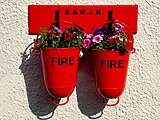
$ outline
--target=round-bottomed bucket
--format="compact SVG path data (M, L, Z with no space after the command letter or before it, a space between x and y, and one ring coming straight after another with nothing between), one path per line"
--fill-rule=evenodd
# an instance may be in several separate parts
M67 97L67 103L69 99L69 97L72 93L74 89L76 84L76 80L78 69L78 65L80 49L81 48L77 47L75 48L46 48L40 49L41 55L42 66L43 70L43 74L44 78L45 86L49 94L53 97L58 98L62 98ZM53 101L54 104L59 105L61 104L57 104Z
M127 74L130 52L121 52L114 50L116 51L102 50L94 50L93 52L94 64L94 68L96 84L97 89L101 96L105 99L109 99L118 98L118 103L119 101L119 97L122 93L123 92L125 87Z

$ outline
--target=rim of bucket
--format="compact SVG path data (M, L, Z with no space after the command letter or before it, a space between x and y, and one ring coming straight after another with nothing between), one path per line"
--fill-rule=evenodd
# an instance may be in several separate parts
M114 50L103 50L93 49L93 51L102 52L103 52L107 53L105 52L110 53L130 53L132 51L126 51L122 52L124 51Z
M66 50L71 49L80 49L80 47L73 47L69 48L39 48L42 49L46 50L44 49L51 50L56 49L54 50L61 49L65 49L63 50L68 49Z

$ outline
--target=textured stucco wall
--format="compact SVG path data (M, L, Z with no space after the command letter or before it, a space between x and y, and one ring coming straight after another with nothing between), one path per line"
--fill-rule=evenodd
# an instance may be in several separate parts
M160 26L160 0L83 0L32 0L0 0L0 72L0 120L21 120L25 119L29 120L50 118L52 120L85 120L93 118L96 118L100 120L151 120L160 120L160 69L160 32L159 34ZM42 74L39 57L35 55L26 56L21 54L32 41L35 36L28 35L28 4L138 4L139 6L138 32L135 36L135 46L137 50L135 54L131 55L126 88L123 94L122 94L120 103L115 107L105 107L102 103L101 98L96 91L93 76L93 71L92 66L88 63L92 60L88 59L85 61L80 61L79 71L77 81L77 87L72 95L68 104L61 107L55 107L50 102L51 98L45 90L43 83Z

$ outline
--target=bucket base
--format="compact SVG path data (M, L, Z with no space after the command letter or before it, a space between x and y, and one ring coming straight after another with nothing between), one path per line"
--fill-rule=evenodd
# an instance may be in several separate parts
M74 87L69 87L65 88L50 88L48 89L50 94L51 94L51 96L58 98L62 98L67 97L71 95L74 89Z
M122 93L124 89L112 88L114 89L103 89L97 88L98 91L103 98L109 99L113 99L119 97Z

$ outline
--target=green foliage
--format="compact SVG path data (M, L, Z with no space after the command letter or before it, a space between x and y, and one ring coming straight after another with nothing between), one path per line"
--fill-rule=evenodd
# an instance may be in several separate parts
M38 47L41 48L66 48L77 47L81 47L82 45L83 36L83 32L82 31L78 31L78 30L70 26L69 25L68 30L67 28L64 32L60 32L62 31L56 27L53 28L55 29L48 30L45 28L39 28L41 29L41 33L38 39Z
M84 37L83 46L84 48L88 48L102 50L116 50L120 51L125 52L133 50L133 42L132 37L131 39L126 28L125 30L123 25L122 27L122 25L118 23L114 25L113 24L112 28L108 28L108 26L106 26L106 25L99 29L95 29L93 33L94 34L85 34Z

